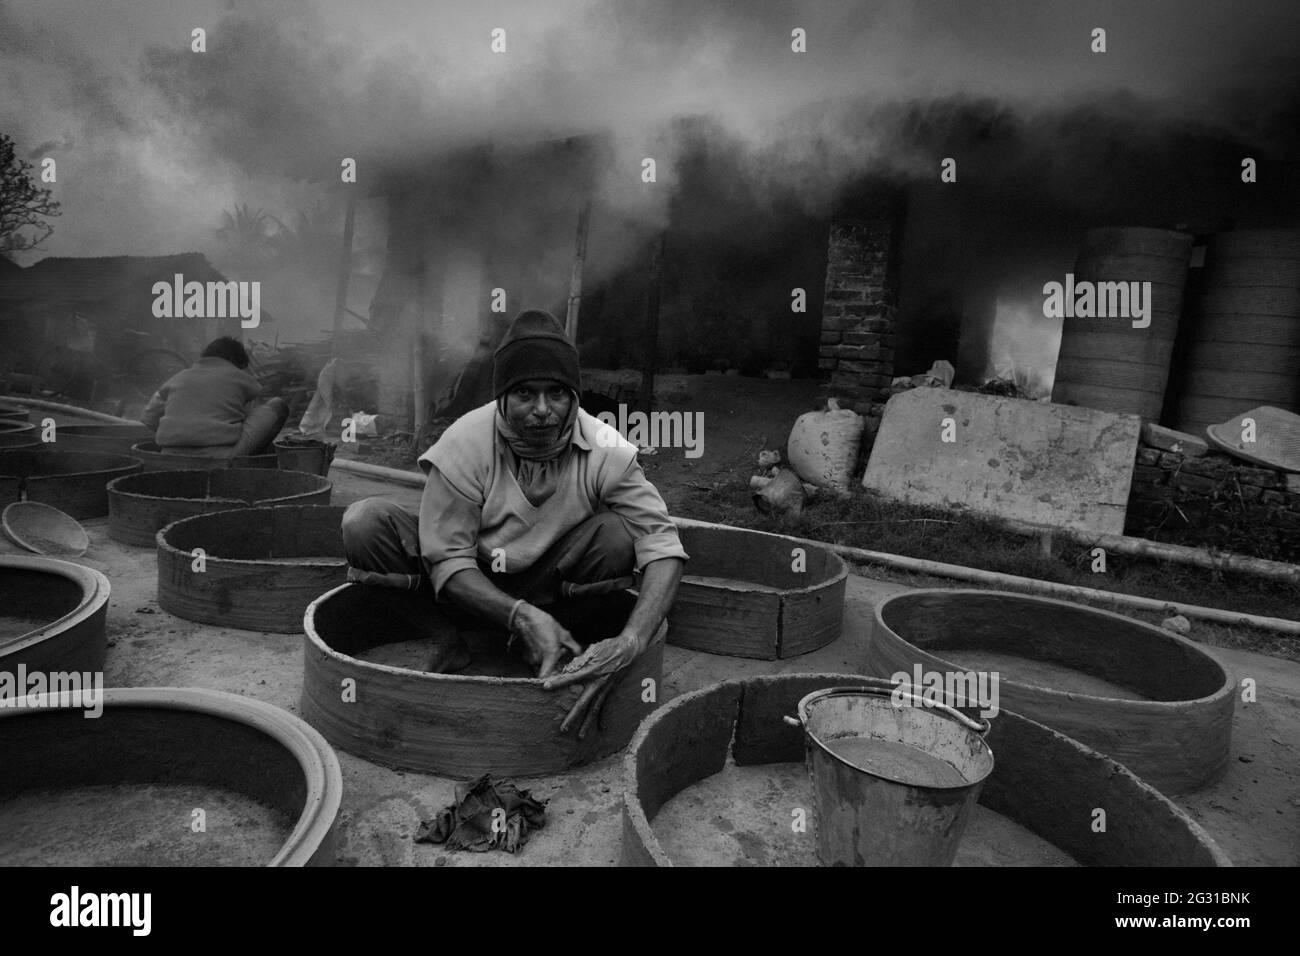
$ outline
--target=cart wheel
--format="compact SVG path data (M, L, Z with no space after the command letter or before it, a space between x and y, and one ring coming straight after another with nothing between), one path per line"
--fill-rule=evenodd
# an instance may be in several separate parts
M183 357L176 353L165 349L149 349L136 354L128 361L125 373L126 382L133 396L138 399L149 400L157 389L174 375L188 368L188 364Z

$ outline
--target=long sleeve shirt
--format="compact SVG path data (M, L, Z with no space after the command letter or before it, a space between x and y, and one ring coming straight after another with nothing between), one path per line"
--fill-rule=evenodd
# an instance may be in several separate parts
M491 402L468 413L453 423L418 462L427 475L419 516L419 537L422 555L437 594L457 572L493 561L495 549L501 549L507 573L525 571L567 532L603 508L621 517L633 537L638 570L657 558L687 558L661 495L645 476L636 458L636 449L611 427L579 409L556 491L539 506L532 505L523 494L510 467L512 452L495 427L496 405Z
M241 436L248 402L260 395L261 385L254 376L222 358L207 357L200 359L190 368L176 374L158 389L143 412L140 419L146 426L155 430L155 443L164 448L234 446Z

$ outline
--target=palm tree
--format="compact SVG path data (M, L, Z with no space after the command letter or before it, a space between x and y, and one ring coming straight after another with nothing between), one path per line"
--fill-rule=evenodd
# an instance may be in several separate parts
M292 228L275 216L268 217L280 228L271 240L281 261L314 267L331 267L338 255L340 235L336 227L337 213L336 204L318 201L307 210L299 209L295 217L295 224Z
M214 233L226 248L224 257L233 272L242 273L253 267L263 266L272 254L273 226L274 218L262 209L252 209L246 204L239 204L231 211L222 211L222 224Z
M238 204L232 211L224 211L222 226L216 230L217 237L222 241L229 244L254 244L265 241L272 236L267 224L275 219L261 208L253 210L246 204Z

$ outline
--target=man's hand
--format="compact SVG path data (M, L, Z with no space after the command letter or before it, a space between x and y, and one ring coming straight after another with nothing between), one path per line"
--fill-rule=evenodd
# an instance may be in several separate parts
M544 681L543 687L549 691L576 684L587 684L583 692L560 726L561 732L566 732L581 719L578 737L583 738L599 715L605 700L613 686L616 674L635 661L643 649L640 641L634 634L624 633L616 637L596 643L564 667L561 673Z
M527 603L519 606L514 623L514 631L525 643L526 657L530 664L537 667L537 678L548 678L566 651L576 654L582 654L582 648L566 629L549 614Z
M561 725L561 732L566 731L581 718L580 738L584 737L597 716L620 671L631 663L645 651L671 607L685 562L678 558L660 558L645 565L638 599L621 634L615 638L594 644L564 668L562 673L545 681L543 686L547 689L555 689L581 683L585 684L582 694Z

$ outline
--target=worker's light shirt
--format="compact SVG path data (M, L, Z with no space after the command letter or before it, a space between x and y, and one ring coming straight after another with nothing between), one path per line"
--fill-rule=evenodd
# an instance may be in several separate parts
M438 594L453 575L503 554L506 574L525 571L567 532L603 508L621 517L633 538L638 569L659 558L687 558L661 495L644 475L636 456L636 449L612 428L579 408L556 491L539 506L532 505L522 492L510 467L512 452L497 432L495 401L462 415L418 461L427 476L419 514L419 542L429 576Z
M176 374L160 387L140 416L141 423L156 431L155 440L160 447L202 447L234 445L240 439L247 414L247 403L260 395L263 387L252 374L219 357L202 357L191 367Z

